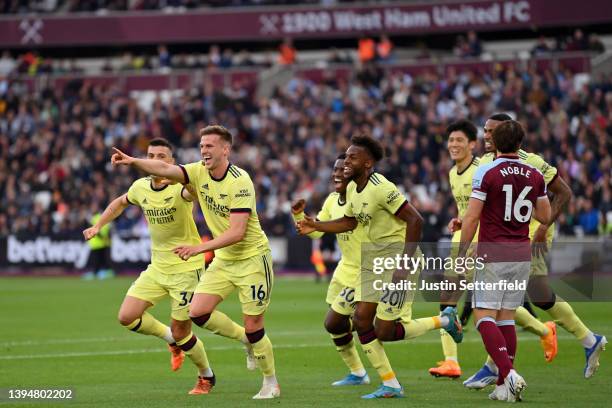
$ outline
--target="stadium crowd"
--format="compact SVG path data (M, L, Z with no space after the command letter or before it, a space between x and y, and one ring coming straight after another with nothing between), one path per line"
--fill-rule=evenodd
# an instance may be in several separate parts
M275 90L271 98L257 99L253 91L238 86L228 89L216 89L209 82L165 103L158 99L148 106L112 87L95 87L79 81L70 82L65 89L48 89L32 95L19 80L0 79L0 234L79 234L93 211L101 210L113 197L126 191L137 175L124 168L113 169L109 163L111 146L117 146L129 154L143 155L150 137L166 136L177 148L176 155L179 163L199 160L198 129L209 123L222 123L232 130L236 141L232 161L248 170L256 184L259 216L267 233L276 237L294 233L290 215L290 200L300 197L308 198L310 212L317 210L330 188L330 165L337 154L345 149L351 136L364 131L385 142L387 157L378 169L405 190L426 220L423 240L434 241L446 233L446 223L455 212L448 182L448 172L452 165L446 150L445 127L454 119L467 117L481 127L492 112L513 112L529 132L523 148L543 155L570 184L575 197L557 226L564 235L611 233L612 229L611 171L612 166L612 75L590 78L562 69L538 73L531 69L508 68L481 75L448 71L444 76L430 71L416 77L400 73L391 74L374 64L368 64L347 80L330 77L316 84L296 75L286 86ZM133 232L144 225L138 209L133 208L114 225L118 231Z

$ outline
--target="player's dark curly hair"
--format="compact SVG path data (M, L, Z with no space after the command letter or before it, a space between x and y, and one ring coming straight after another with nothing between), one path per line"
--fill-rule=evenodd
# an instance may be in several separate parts
M490 120L501 121L501 122L508 121L512 120L512 117L509 115L505 113L498 113L491 115L489 118Z
M503 122L495 128L492 135L493 141L498 151L502 153L513 153L519 150L525 135L524 129L519 122L512 120Z
M382 144L378 141L372 137L367 135L359 135L351 137L351 144L366 149L373 159L377 162L381 160L384 156L384 150Z
M477 135L477 129L475 125L471 122L467 120L462 119L454 122L450 124L447 128L447 138L453 132L457 131L461 131L465 134L469 141L476 141Z

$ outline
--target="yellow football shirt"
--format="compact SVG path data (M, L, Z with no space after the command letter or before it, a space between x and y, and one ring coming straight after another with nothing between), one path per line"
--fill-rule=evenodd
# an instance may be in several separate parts
M140 207L148 223L151 242L151 265L165 273L176 273L190 271L202 268L204 264L204 258L201 254L184 261L173 252L174 248L181 245L195 245L202 243L193 218L193 204L183 198L181 194L183 186L179 184L168 185L160 189L154 189L150 177L145 177L135 181L128 190L127 197L129 203Z
M241 260L261 254L269 250L268 240L260 225L256 209L255 189L252 181L247 172L230 163L225 173L220 179L214 179L201 161L182 166L187 182L193 186L198 192L198 197L206 222L214 237L218 236L229 229L230 212L245 212L250 213L245 234L242 240L229 246L215 250L215 256L225 260Z
M557 177L558 173L557 169L553 166L549 164L540 156L534 153L530 153L520 149L518 153L520 160L538 169L542 173L547 187ZM529 237L532 238L540 223L535 218L531 218L529 229ZM480 158L480 165L486 164L492 162L495 158L495 153L488 153ZM547 229L547 241L551 243L554 236L554 224Z
M458 213L458 217L462 219L467 209L472 189L472 181L473 175L479 164L479 159L475 155L471 162L463 171L459 173L456 165L452 167L449 173L449 182L453 196L457 205ZM460 242L461 230L457 230L452 237L452 242ZM478 236L478 231L475 235L474 241L476 241Z
M336 237L342 256L334 272L334 277L341 285L349 287L355 287L358 283L360 268L361 243L366 239L365 232L360 223L354 230L336 234ZM317 215L317 219L321 221L328 221L341 218L345 215L346 202L341 202L339 193L333 191L327 197L321 209ZM294 219L298 221L304 218L303 213L294 215ZM321 237L323 233L314 232L314 238Z
M366 240L373 243L381 243L385 242L404 243L406 234L406 223L394 215L407 203L406 199L394 184L389 181L382 175L378 173L372 173L364 189L358 192L356 183L351 181L347 187L347 204L344 216L356 218L359 224L363 227Z

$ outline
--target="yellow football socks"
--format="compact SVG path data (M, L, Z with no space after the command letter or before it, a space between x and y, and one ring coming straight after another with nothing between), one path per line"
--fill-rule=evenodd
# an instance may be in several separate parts
M440 319L438 316L432 317L415 319L407 321L401 321L405 334L404 339L411 339L422 335L434 329L441 327L440 323Z
M200 375L204 377L212 376L212 372L210 370L210 365L204 347L203 342L192 333L180 340L176 341L176 343L192 361L200 371Z
M451 336L443 329L440 330L442 347L445 358L445 360L452 360L458 363L458 356L457 345Z
M515 313L515 320L516 324L522 327L526 330L540 337L542 337L548 334L548 329L546 325L532 315L528 310L523 307L518 307Z
M246 335L252 347L254 355L257 361L257 364L265 378L270 377L275 375L275 364L274 360L273 347L269 337L265 334L265 330L263 328L253 333L247 333Z
M211 314L208 320L203 327L215 334L237 340L242 342L246 342L245 328L236 323L225 314L219 311L215 310Z
M549 309L547 311L554 320L557 323L569 332L573 334L577 339L581 340L589 335L590 331L576 314L570 305L557 296L557 300L553 306Z
M342 359L353 375L361 376L365 375L365 370L358 353L351 333L346 333L342 334L330 334Z
M130 330L141 334L150 335L156 336L169 342L169 335L171 339L170 329L167 325L163 324L150 314L148 312L144 312L141 318L137 319L125 327Z

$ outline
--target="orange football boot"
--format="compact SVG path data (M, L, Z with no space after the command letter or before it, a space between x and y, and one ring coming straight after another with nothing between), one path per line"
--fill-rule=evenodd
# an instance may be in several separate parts
M429 369L429 373L433 376L438 377L442 377L457 378L461 376L462 372L460 367L458 363L452 360L446 360L444 361L438 362L438 367L432 368Z
M211 377L204 377L198 376L198 379L193 389L188 393L191 395L200 395L209 394L216 381L214 375Z
M548 334L540 338L541 345L544 350L545 359L549 363L553 361L556 356L558 352L558 341L557 337L556 324L552 321L548 321L544 323L549 330Z
M171 353L171 367L172 371L176 371L180 369L182 365L185 358L185 354L181 348L175 345L174 346L169 344L168 346L169 350Z

